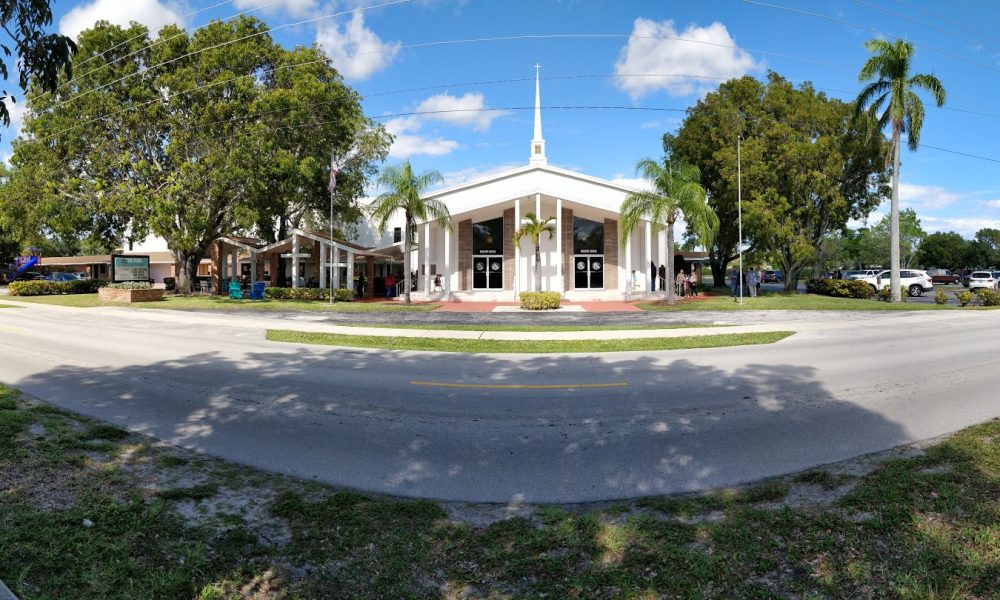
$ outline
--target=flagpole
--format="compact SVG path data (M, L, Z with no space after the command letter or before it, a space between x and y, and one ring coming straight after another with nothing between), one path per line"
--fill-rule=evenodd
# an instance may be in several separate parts
M335 160L331 158L331 176L329 188L330 197L329 208L328 233L330 244L327 249L327 265L325 268L329 269L326 274L328 280L329 294L329 304L333 305L335 292L334 287L334 269L339 267L333 265L334 246L333 245L333 210L336 170Z

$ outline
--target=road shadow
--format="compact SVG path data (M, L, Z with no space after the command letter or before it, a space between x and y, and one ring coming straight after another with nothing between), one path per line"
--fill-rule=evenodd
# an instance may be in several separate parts
M501 356L382 352L266 343L260 350L203 352L177 359L98 370L61 365L12 383L37 398L179 445L265 469L350 487L396 495L499 502L574 502L700 490L792 472L909 442L904 428L859 405L860 398L837 398L822 386L813 367L761 361L732 368L713 366L713 351L660 353L653 357L630 355ZM442 378L442 364L449 383L490 385L599 382L626 383L621 387L555 390L434 388L409 385L411 381Z

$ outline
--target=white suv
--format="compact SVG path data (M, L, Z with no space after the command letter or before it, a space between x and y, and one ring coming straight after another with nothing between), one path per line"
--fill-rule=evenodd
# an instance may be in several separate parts
M881 273L881 269L865 269L863 270L859 270L851 271L843 277L844 279L851 280L855 280L871 278L875 278L880 271Z
M970 290L981 289L996 289L998 285L993 273L989 271L975 271L970 275L968 286Z
M926 271L922 271L909 269L901 269L900 274L901 286L906 289L909 296L914 297L920 296L925 292L930 292L933 288L933 283L931 278ZM883 270L878 272L875 276L862 277L860 280L867 282L876 290L888 287L890 285L891 271L887 270Z

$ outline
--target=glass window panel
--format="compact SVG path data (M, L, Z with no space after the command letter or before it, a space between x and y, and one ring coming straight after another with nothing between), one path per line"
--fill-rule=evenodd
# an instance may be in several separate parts
M573 217L573 250L574 254L604 254L604 227L603 223L592 221L578 217Z
M503 217L473 224L473 254L480 255L502 255L503 251Z

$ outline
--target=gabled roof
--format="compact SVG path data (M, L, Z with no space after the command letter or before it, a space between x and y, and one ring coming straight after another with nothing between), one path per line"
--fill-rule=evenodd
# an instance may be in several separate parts
M525 165L525 166L495 173L482 178L434 191L424 196L429 199L437 199L442 196L449 195L459 191L480 186L494 182L515 177L535 171L544 171L627 193L635 192L640 190L604 179L551 165Z

